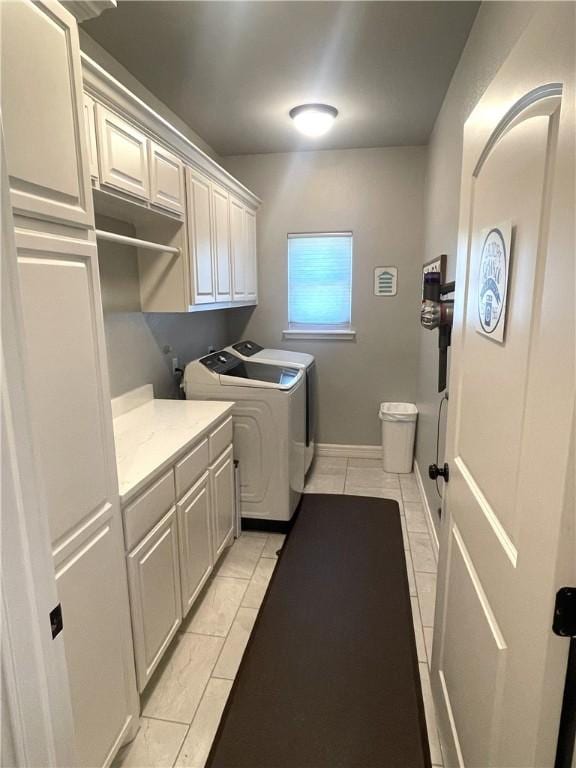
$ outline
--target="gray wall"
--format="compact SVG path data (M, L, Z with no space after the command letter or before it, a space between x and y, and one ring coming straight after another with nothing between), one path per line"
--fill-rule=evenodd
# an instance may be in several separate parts
M178 357L182 367L190 360L206 354L210 344L220 349L229 342L227 312L218 310L191 314L141 313L136 249L116 243L100 241L98 246L99 262L111 395L115 397L144 384L152 383L156 397L171 398L179 396L177 382L172 375L172 357ZM132 225L107 217L96 215L96 227L132 236L136 233Z
M258 236L260 301L256 310L230 313L229 333L237 338L247 336L262 344L310 352L317 357L319 382L319 441L324 443L372 445L380 443L379 402L386 400L415 401L419 335L418 323L423 235L423 201L426 148L410 147L254 155L223 158L224 166L264 200L259 213ZM287 326L287 233L292 232L352 230L354 234L352 323L357 333L356 341L283 341L282 332ZM392 299L373 296L373 268L382 265L399 266L398 295Z
M429 143L425 206L426 212L424 262L442 253L448 254L448 278L452 279L455 273L459 207L463 128L466 119L520 36L535 12L548 4L516 2L491 2L482 4L439 114ZM420 412L417 437L416 456L424 480L427 497L432 510L438 509L441 502L434 483L426 478L427 465L435 460L438 404L441 396L437 392L438 357L437 352L437 334L421 329L420 349L417 376L418 380L417 403ZM445 404L441 426L440 459L444 453L444 438L447 409Z

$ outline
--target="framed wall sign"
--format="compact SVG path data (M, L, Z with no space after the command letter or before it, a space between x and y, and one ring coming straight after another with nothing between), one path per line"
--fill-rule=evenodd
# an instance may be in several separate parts
M483 230L480 237L481 246L476 294L474 298L477 304L477 331L482 334L499 342L504 342L508 285L510 269L510 254L512 227L510 221L496 226Z
M397 293L397 279L398 271L397 267L387 266L376 267L374 271L374 292L376 296L395 296Z
M444 283L446 280L446 267L447 257L445 253L424 264L422 270L422 299L424 299L424 279L426 274L433 272L439 272L441 276L440 279L440 283Z

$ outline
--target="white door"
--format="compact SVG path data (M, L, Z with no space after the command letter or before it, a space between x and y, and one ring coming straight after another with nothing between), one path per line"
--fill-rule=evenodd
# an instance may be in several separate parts
M1 98L7 162L13 208L15 212L88 227L92 222L92 204L86 153L84 149L85 135L82 115L80 54L77 27L74 17L58 2L34 2L19 0L0 3Z
M150 180L148 156L148 138L134 126L100 104L96 104L96 118L98 137L101 183L145 200L150 200Z
M96 243L17 230L16 241L22 294L25 347L30 373L27 381L34 446L48 518L58 593L62 606L64 627L63 634L74 715L77 753L80 765L99 766L105 764L137 723L137 703L122 532L114 456L110 403L107 393L106 356L102 322Z
M151 204L162 207L180 214L184 213L184 200L183 167L181 161L172 153L155 142L150 141Z
M215 277L213 268L212 247L212 218L210 181L197 171L186 168L188 216L187 218L190 253L191 293L194 304L211 303L216 300Z
M226 546L232 541L234 530L235 507L234 500L234 477L233 450L231 445L211 468L214 540L214 563L216 561Z
M129 578L136 662L139 690L143 690L182 621L176 509L172 508L168 513L152 530L128 557Z
M256 212L245 208L245 220L244 224L245 230L245 255L244 259L245 267L245 283L246 299L253 301L257 301L257 248L256 225Z
M213 223L214 227L213 234L213 248L214 268L216 279L216 301L230 301L232 296L231 281L230 238L229 195L226 190L212 183Z
M245 259L246 249L244 239L244 205L240 201L231 196L230 201L230 233L231 255L232 274L233 290L232 297L234 301L240 301L245 299L246 295L246 270Z
M445 491L432 671L435 700L448 764L473 768L547 766L553 765L568 643L551 631L555 593L564 578L572 578L562 542L571 535L574 510L567 507L565 491L575 468L568 464L574 405L574 125L573 54L568 43L574 27L574 6L558 10L527 30L465 125L454 342L450 383L450 411L447 442L451 476ZM504 258L507 225L511 226L510 264ZM492 231L501 228L503 241ZM506 302L505 271L509 274ZM496 340L503 327L503 341Z
M210 528L211 500L209 474L207 471L177 505L180 549L180 562L183 615L187 614L203 585L210 574L212 567L212 548Z

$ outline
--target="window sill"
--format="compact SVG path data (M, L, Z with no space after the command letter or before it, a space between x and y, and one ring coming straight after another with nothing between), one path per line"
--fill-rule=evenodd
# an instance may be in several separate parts
M345 340L354 341L356 337L356 332L352 329L326 330L317 329L288 329L283 331L283 339L304 340Z

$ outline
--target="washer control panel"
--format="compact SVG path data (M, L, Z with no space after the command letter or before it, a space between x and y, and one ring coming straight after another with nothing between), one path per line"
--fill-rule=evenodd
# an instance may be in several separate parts
M210 370L218 374L225 374L240 364L241 360L229 352L222 350L200 359L201 363Z
M232 345L235 350L240 354L246 357L250 357L258 352L262 351L263 347L260 346L254 342L249 340L244 341Z

